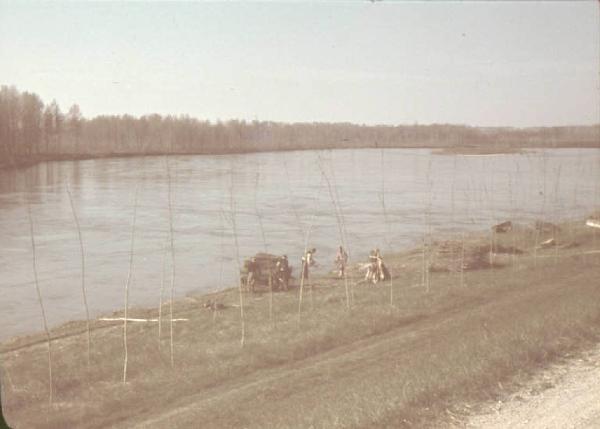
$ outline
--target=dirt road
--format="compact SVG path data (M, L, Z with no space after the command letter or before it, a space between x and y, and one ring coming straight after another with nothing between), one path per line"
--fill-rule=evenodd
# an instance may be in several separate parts
M512 395L508 402L500 402L489 407L487 413L475 416L467 422L466 428L488 428L567 429L600 428L600 346L595 349L561 364L557 364L539 374L530 386Z

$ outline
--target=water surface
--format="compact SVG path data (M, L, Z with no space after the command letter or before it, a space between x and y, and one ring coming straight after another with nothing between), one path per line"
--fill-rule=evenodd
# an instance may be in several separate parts
M367 149L311 152L267 153L225 156L179 156L170 158L177 296L231 286L236 282L237 267L231 220L234 215L242 258L264 250L287 255L297 270L307 231L311 231L308 245L316 248L322 272L331 269L336 247L340 242L338 219L342 221L352 260L364 259L371 248L400 249L416 244L430 228L436 233L451 234L464 229L481 229L509 218L526 223L540 217L551 221L584 216L599 205L600 149L557 149L525 154L485 156L433 156L429 150ZM0 172L0 339L43 329L33 278L32 259L27 204L32 208L40 285L50 325L85 317L81 289L79 242L66 187L71 188L85 246L88 301L93 315L122 308L128 267L134 197L137 188L137 212L130 302L132 306L158 306L164 251L169 229L167 162L166 157L139 157L131 158L57 162L42 164L22 170Z

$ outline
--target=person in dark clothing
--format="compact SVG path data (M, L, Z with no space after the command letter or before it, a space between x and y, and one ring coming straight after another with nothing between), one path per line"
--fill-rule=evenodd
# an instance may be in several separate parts
M314 266L316 263L314 259L314 252L315 254L317 249L313 248L309 250L308 250L302 259L302 264L303 268L302 275L304 279L308 279L309 277L309 267Z
M287 256L284 255L278 259L276 263L276 278L278 287L286 291L288 290L288 284L290 273L289 264Z
M247 264L247 269L248 273L246 282L247 286L250 291L254 291L254 287L258 273L259 267L255 257L254 257L249 260Z
M338 252L337 252L335 260L335 263L337 267L338 271L338 276L339 278L343 278L345 274L346 267L348 260L348 255L346 251L344 250L342 246L339 246Z

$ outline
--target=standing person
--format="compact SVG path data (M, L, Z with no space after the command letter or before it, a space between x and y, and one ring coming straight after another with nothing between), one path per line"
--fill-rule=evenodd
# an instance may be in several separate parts
M383 267L383 260L379 249L377 247L375 250L376 269L376 273L379 280L383 280L385 279L385 275Z
M372 251L369 257L371 263L370 268L371 274L369 278L375 284L379 281L387 280L391 280L391 274L387 267L383 261L383 258L379 250L380 249L376 249Z
M249 291L254 292L254 287L258 273L259 268L258 263L255 257L252 257L247 263L247 271L248 271L246 283Z
M346 267L348 260L348 255L346 251L344 250L342 246L339 246L336 256L335 261L335 263L338 269L338 276L339 278L343 278L345 274Z
M304 256L302 258L302 264L303 268L302 275L304 279L308 279L309 277L309 268L310 266L314 266L316 263L314 259L314 252L315 254L317 249L313 248L309 250L308 250Z
M277 279L278 287L279 287L286 291L288 290L288 285L290 274L289 264L288 262L287 255L284 255L278 259L276 263Z

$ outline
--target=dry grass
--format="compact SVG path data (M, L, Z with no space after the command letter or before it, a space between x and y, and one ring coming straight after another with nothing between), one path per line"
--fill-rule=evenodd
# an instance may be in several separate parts
M55 405L47 405L47 360L44 335L16 339L3 345L2 363L14 386L5 388L3 399L7 420L16 427L131 427L143 421L150 427L403 427L437 425L441 420L459 419L466 405L495 397L525 381L533 371L567 352L589 345L600 333L599 289L600 253L594 253L592 232L577 225L561 228L567 235L557 237L559 258L555 261L555 249L538 249L536 270L531 246L534 230L520 229L497 236L497 246L516 246L525 253L495 257L495 271L483 268L464 272L464 287L454 273L432 272L432 289L428 294L421 285L421 249L388 257L386 262L396 275L395 306L390 310L388 285L357 285L352 312L347 312L343 280L315 277L315 309L305 312L300 330L296 322L297 291L274 294L274 330L268 318L269 295L247 295L245 304L246 347L239 348L239 298L235 289L218 293L218 302L226 305L214 315L202 305L216 296L193 296L174 303L175 317L187 317L189 321L175 323L177 366L171 369L168 348L158 348L155 324L130 324L128 384L121 384L121 324L96 321L92 323L93 348L89 384L85 377L85 322L71 322L52 331ZM489 236L473 235L465 238L465 254L484 252ZM157 309L130 309L131 317L156 317ZM518 269L508 266L514 260Z

